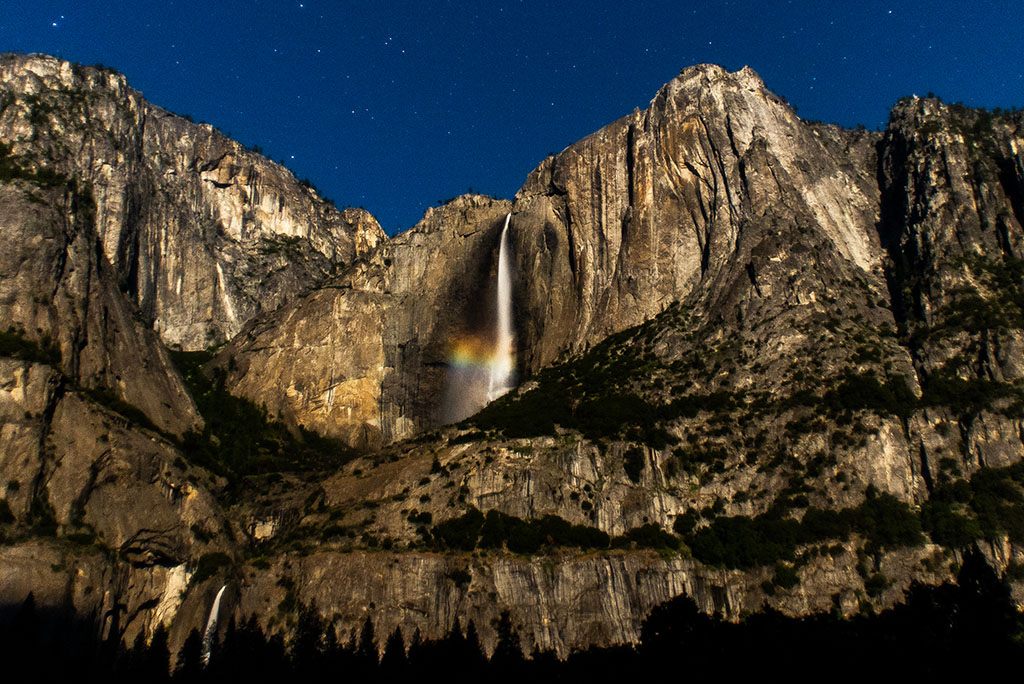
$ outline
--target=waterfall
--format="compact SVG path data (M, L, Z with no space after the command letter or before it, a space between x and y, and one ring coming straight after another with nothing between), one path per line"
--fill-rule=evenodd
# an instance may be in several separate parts
M215 266L217 277L218 289L220 293L221 301L225 312L233 325L237 325L238 319L235 311L228 294L223 270L219 261Z
M510 244L511 213L507 213L499 238L496 288L489 287L490 283L480 283L479 320L471 327L453 331L448 352L448 364L445 390L440 413L443 423L455 423L472 416L490 402L506 394L515 386L515 338L512 307L513 262Z
M498 274L496 307L497 317L495 354L490 368L487 398L490 402L511 390L514 359L514 339L512 327L512 293L511 270L508 240L511 213L507 213L500 240L498 263Z
M221 587L216 596L210 612L204 633L203 640L202 662L204 666L208 665L210 660L213 641L216 631L221 600L227 585L226 584Z

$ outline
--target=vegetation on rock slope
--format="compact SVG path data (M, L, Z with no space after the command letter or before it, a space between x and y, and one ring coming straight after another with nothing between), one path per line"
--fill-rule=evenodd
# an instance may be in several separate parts
M331 470L354 458L354 453L340 442L297 426L289 426L269 418L264 410L251 402L228 393L224 388L223 369L211 371L203 367L213 358L209 352L172 352L172 356L182 375L205 423L202 433L189 433L184 438L182 448L190 460L234 481L247 476L282 472Z

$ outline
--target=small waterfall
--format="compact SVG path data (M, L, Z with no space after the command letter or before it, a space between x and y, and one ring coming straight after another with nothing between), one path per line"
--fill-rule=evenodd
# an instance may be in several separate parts
M500 239L498 266L498 274L496 308L497 312L497 322L495 354L490 369L487 397L488 401L492 401L508 392L512 388L513 380L514 350L514 337L512 327L512 295L511 268L508 241L511 213L507 213Z
M227 585L226 584L221 587L216 596L210 612L204 633L203 640L202 662L204 666L208 665L210 660L213 641L216 631L221 600Z
M231 323L237 325L238 319L233 305L227 291L223 270L219 261L215 267L217 277L218 289L220 293L221 301L225 311Z

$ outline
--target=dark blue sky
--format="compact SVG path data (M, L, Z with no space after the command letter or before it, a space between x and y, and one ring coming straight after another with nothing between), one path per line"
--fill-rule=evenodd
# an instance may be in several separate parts
M45 52L88 64L99 62L127 73L131 84L160 106L209 122L246 144L257 144L341 205L362 205L374 213L391 234L412 225L431 204L469 189L509 198L540 159L650 100L658 88L687 65L713 61L734 70L748 63L804 117L880 128L898 96L933 91L945 98L985 107L1024 105L1024 7L1020 0L1001 2L914 1L827 3L818 1L760 2L553 2L389 2L265 1L57 2L0 0L0 50Z

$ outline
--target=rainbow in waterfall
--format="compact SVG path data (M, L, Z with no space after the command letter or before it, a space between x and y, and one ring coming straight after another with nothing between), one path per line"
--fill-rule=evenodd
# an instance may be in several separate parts
M453 340L449 354L449 394L447 410L449 420L453 422L471 415L488 403L506 394L515 384L515 335L513 327L512 290L512 264L510 242L511 212L506 217L499 241L497 279L493 306L495 323L489 334L467 334Z

